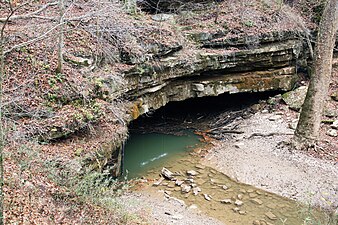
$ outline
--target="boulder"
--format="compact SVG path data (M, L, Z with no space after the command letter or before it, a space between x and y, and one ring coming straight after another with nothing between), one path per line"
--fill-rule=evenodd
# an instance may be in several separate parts
M289 107L291 109L298 111L300 111L301 108L306 96L307 90L307 86L302 86L292 91L287 92L282 95L282 99Z

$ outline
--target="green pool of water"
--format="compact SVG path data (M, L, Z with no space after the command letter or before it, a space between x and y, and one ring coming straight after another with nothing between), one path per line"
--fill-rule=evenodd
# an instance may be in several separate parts
M167 160L175 158L179 158L184 155L187 151L191 150L197 146L203 144L199 141L199 137L190 131L186 131L183 136L178 136L174 135L153 133L147 134L142 134L132 133L125 147L124 164L124 174L127 174L128 178L134 178L139 177L143 175L148 171L154 168L156 168L164 164Z
M195 205L206 214L219 220L231 225L254 224L267 225L272 224L276 225L331 224L326 214L321 211L280 196L259 189L252 186L236 182L224 174L202 164L199 157L187 153L191 150L203 145L199 140L199 136L191 132L187 131L184 136L179 136L153 133L149 134L142 134L132 133L125 147L124 170L128 170L128 179L144 176L152 180L157 180L162 167L166 167L176 174L176 179L183 181L186 185L192 182L194 186L200 188L200 192L196 195L191 192L187 193L182 193L180 186L176 185L174 181L165 180L158 186L152 186L149 182L149 188L159 190L168 193L172 196L185 201L186 206ZM185 172L189 170L195 170L198 174L191 179ZM220 201L226 199L232 203L225 204ZM212 200L206 200L204 196L206 193ZM236 201L239 201L236 206Z

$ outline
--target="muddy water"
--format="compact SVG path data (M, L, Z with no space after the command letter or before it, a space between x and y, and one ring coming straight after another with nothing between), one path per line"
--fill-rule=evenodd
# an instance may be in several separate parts
M188 193L182 192L182 186L175 185L175 181L164 180L159 186L148 185L149 191L165 191L167 195L184 201L187 206L196 205L198 209L210 216L218 219L226 224L256 224L260 225L271 224L291 225L312 224L327 224L325 220L325 216L320 212L283 197L270 193L264 191L251 186L239 183L231 179L227 176L211 168L201 164L201 158L192 153L192 147L198 145L198 137L191 133L187 136L178 137L173 135L151 134L134 136L130 141L126 147L126 160L126 168L130 170L130 175L134 177L139 176L145 176L150 180L159 179L159 174L163 166L176 173L175 180L184 181L183 185L191 187L191 189ZM194 176L187 176L187 170L195 170L198 174ZM200 192L193 194L193 188L199 188ZM127 154L134 154L134 156L128 156Z

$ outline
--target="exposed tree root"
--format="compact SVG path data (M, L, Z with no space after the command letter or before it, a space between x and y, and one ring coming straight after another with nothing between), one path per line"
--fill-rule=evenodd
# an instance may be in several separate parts
M276 132L273 132L269 133L254 133L250 135L247 139L249 139L253 137L260 136L262 137L275 136L292 135L295 135L292 133L282 133Z

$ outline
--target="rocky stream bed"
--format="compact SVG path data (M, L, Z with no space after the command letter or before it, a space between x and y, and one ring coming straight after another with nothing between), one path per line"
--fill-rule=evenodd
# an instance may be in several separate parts
M192 153L184 158L172 160L163 165L167 168L160 168L150 171L143 178L137 187L137 191L122 197L123 201L129 202L125 206L136 213L146 209L146 214L151 216L159 224L252 224L256 225L281 224L336 224L328 218L336 212L338 201L338 185L337 181L338 173L337 164L333 161L311 157L305 152L297 152L282 145L292 137L293 131L292 126L298 114L291 110L285 105L280 105L269 110L263 107L243 117L243 112L248 113L247 109L236 115L242 118L233 119L227 126L236 125L236 130L241 132L227 133L228 138L210 139L208 147L195 149ZM317 211L319 206L322 211Z

